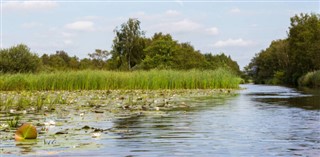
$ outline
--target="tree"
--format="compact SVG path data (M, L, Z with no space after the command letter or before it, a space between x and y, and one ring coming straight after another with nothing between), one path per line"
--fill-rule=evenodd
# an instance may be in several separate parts
M320 69L320 14L299 14L301 15L296 15L290 19L291 21L291 26L288 28L290 29L288 35L289 46L290 68L288 69L288 73L287 78L290 83L296 84L299 77L308 72L318 70Z
M165 69L172 68L174 63L173 62L176 56L175 55L179 47L178 46L178 42L173 40L170 34L163 35L162 33L155 33L150 42L148 46L144 49L144 53L146 54L146 58L142 61L141 66L143 69L147 69L160 68L160 69L165 68Z
M143 50L145 45L144 42L143 35L144 37L144 32L140 30L140 22L139 20L130 18L127 22L122 24L120 29L115 28L117 29L114 30L116 35L113 41L113 50L111 51L113 60L117 61L117 68L119 68L131 70L131 68L140 63L144 57L144 55ZM129 68L125 68L126 65Z
M227 56L223 53L215 55L213 55L210 53L208 54L204 54L204 55L206 62L205 68L210 69L225 68L230 70L234 72L235 74L240 75L241 72L240 71L239 66L236 61L233 61L230 56Z
M254 79L255 83L259 83L278 84L285 83L285 74L287 70L289 65L288 46L288 41L286 40L276 40L271 42L270 46L265 50L263 50L259 53L252 59L250 64L245 69L247 70L247 74L248 74Z
M21 73L30 72L37 72L41 66L41 62L39 58L36 54L30 52L30 50L26 45L20 44L7 49L4 49L0 50L0 72L7 72L12 73L23 72Z
M96 49L95 52L90 54L90 53L88 54L90 58L91 58L93 63L98 69L102 69L106 64L106 62L109 57L110 53L106 50Z

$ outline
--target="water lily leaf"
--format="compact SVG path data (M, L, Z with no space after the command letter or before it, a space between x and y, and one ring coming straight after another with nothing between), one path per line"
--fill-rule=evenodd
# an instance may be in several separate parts
M23 124L20 128L19 127L15 134L15 140L18 141L19 141L27 139L36 139L37 137L37 132L36 127L31 124L27 123Z

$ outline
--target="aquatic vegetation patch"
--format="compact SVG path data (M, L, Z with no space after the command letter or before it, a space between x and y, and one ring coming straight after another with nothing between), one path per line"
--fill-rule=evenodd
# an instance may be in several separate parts
M119 139L133 136L140 133L127 126L133 125L130 120L151 116L158 118L169 117L173 114L183 114L187 112L196 110L209 103L202 103L208 100L213 100L217 99L221 100L236 96L235 90L225 89L181 89L179 90L118 90L64 91L0 91L1 103L8 106L1 106L0 115L0 139L4 142L1 142L0 146L6 146L2 152L19 155L23 149L28 155L48 155L47 153L58 154L78 150L96 149L101 146L100 140ZM28 142L15 142L14 134L17 132L19 136L17 139L29 138L15 127L9 127L6 121L11 119L16 121L14 126L20 126L26 123L33 124L38 134L35 140ZM13 119L18 115L20 120ZM21 106L20 102L28 102ZM23 101L19 99L23 97Z
M0 76L1 83L0 84L0 90L6 91L33 90L104 90L127 89L153 89L151 90L160 89L206 89L229 88L238 88L239 83L241 82L241 78L235 75L231 71L224 69L219 69L215 70L192 70L186 71L164 70L136 71L125 72L113 71L95 71L91 70L81 71L73 71L67 72L61 71L50 73L26 74L5 74Z

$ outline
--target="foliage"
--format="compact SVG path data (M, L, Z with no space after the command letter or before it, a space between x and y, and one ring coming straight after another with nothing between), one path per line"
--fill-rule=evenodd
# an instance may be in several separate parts
M284 74L280 75L280 73L284 73L288 67L289 66L288 49L288 41L286 40L275 40L277 41L272 41L271 45L265 50L263 50L252 59L250 64L245 69L247 70L247 74L251 76L253 79L255 83L270 83L275 84L273 83L279 84L283 83L284 78ZM272 81L275 75L276 76L278 81Z
M295 16L291 18L291 26L289 29L288 37L287 39L272 41L271 45L265 50L263 50L255 56L247 67L245 67L246 73L251 76L255 83L282 84L287 84L296 85L298 82L298 78L304 74L310 71L320 70L320 14L301 14Z
M97 49L96 48L95 53L88 54L89 56L92 60L93 65L97 68L100 69L104 69L102 68L106 67L106 61L108 58L110 54L108 51L99 49Z
M309 72L301 77L300 77L298 82L299 84L299 86L303 86L316 87L320 87L320 70L317 71Z
M30 52L30 50L26 45L20 44L7 49L1 49L0 52L0 72L8 73L25 72L37 72L41 62L36 54Z
M193 47L188 43L178 43L177 41L173 40L170 34L163 35L162 33L155 33L150 42L144 50L146 57L142 62L139 68L147 70L156 68L157 69L183 69L185 70L195 68L202 68L202 66L205 61L204 57L199 51L195 51Z
M90 70L82 71L74 71L66 73L61 71L50 73L28 74L11 74L1 75L0 78L4 83L0 85L0 90L97 90L120 89L203 89L226 88L238 88L238 85L241 79L228 70L222 69L215 70L207 70L203 71L197 70L182 71L166 70L137 71L129 72L101 71L94 71ZM17 78L26 80L25 86L18 87L11 83ZM41 99L39 104L43 104Z
M238 63L234 61L233 61L230 56L227 56L223 53L216 55L212 55L210 52L209 54L205 54L204 56L207 62L206 69L214 69L212 70L219 68L225 68L230 70L234 72L235 74L239 75L241 74Z
M143 51L144 47L144 42L143 38L144 32L140 30L140 22L139 20L130 18L127 22L122 24L120 29L115 29L116 36L113 41L112 57L113 60L117 61L116 69L117 68L131 70L131 68L140 63L141 61L144 57Z
M14 128L18 127L18 125L20 121L20 117L18 116L14 116L14 117L7 120L7 123L10 128Z
M288 70L288 76L291 76L288 81L291 83L296 83L299 77L308 72L320 69L320 14L300 14L299 16L297 15L291 18L291 25L288 36L289 43L289 47L290 67Z

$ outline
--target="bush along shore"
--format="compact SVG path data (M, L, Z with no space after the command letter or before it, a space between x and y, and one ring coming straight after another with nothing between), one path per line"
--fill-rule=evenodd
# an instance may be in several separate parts
M213 71L211 70L206 71L194 70L185 71L163 70L140 71L126 72L104 71L94 71L90 70L82 71L71 71L67 72L63 71L50 73L26 74L4 74L0 76L0 90L6 91L21 90L102 90L125 89L200 89L211 89L224 88L231 89L238 88L241 79L228 70L222 69L218 69Z
M301 77L300 77L298 81L299 85L300 86L315 87L320 87L320 70L317 71L309 72Z

